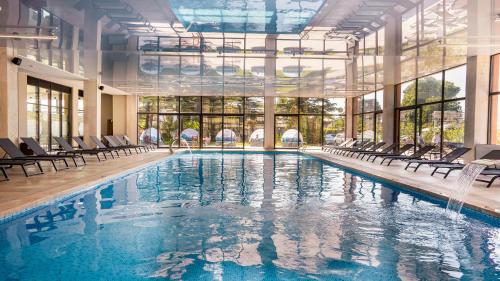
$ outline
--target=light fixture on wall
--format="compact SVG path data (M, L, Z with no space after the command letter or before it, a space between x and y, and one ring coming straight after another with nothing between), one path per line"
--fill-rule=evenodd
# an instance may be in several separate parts
M101 91L105 90L104 89L104 85L103 87L102 85L97 88Z
M22 61L22 59L18 57L13 57L15 58L12 58L11 62L16 65L19 66L21 65Z

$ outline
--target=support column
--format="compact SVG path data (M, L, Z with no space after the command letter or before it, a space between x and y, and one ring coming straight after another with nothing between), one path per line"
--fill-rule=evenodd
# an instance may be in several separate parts
M269 35L266 37L266 41L265 76L265 84L264 88L265 102L265 106L264 139L264 149L269 150L274 149L274 142L275 134L274 130L275 108L274 104L275 98L275 91L276 61L276 57L275 53L276 49L276 36Z
M137 143L138 136L137 123L137 104L138 100L136 95L135 95L126 96L126 133L129 138Z
M18 125L18 137L27 137L27 125L28 121L27 119L28 115L27 110L27 93L28 85L27 81L28 76L26 72L19 71L18 74L17 85L18 83L18 96L17 94L18 102L18 117L17 121Z
M11 58L15 56L15 51L13 48L0 45L0 137L7 137L16 142L17 142L19 135L18 126L19 119L18 81L18 68L19 67L10 62Z
M397 15L391 16L386 16L385 36L384 41L385 41L383 61L384 79L383 83L384 87L383 108L383 141L389 144L396 141L395 128L397 128L395 110L395 106L396 94L395 85L399 83L401 74L400 59L402 46L401 45L402 28L401 25L401 16Z
M99 16L95 15L91 9L86 9L85 11L84 28L85 26L84 63L85 75L87 79L84 83L84 140L88 143L94 143L90 141L90 136L101 136L101 92L99 88L101 85L101 50L101 21Z
M347 138L353 138L353 99L355 98L349 97L347 98L346 99L346 114L345 131L346 129L345 136Z
M465 159L468 161L475 159L475 146L478 144L486 144L488 131L488 113L487 106L489 102L490 53L489 46L491 42L493 27L493 17L491 14L494 9L491 0L478 0L476 1L468 1L468 25L469 45L467 57L466 90L464 139L465 146L473 148L471 152L466 155Z

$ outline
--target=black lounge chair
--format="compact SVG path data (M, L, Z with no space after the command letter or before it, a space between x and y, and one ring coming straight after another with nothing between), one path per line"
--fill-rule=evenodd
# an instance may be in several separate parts
M117 155L118 158L119 156L118 151L114 149L110 148L100 148L98 147L95 149L92 148L88 145L79 137L75 136L74 138L73 136L73 140L79 145L80 149L89 151L92 150L101 151L103 154L108 153L109 153L112 158L114 159L114 155L113 153L114 151Z
M446 164L431 164L431 166L435 168L434 169L430 176L432 176L437 173L445 175L444 176L444 178L447 178L452 171L458 170L462 170L465 166L465 164L457 163L448 163ZM499 160L500 160L500 150L493 150L481 157L480 159ZM494 169L486 169L486 170L482 172L489 171L490 171L492 175ZM445 169L448 171L444 172L440 172L441 169ZM492 180L491 183L493 182Z
M94 149L88 150L78 150L73 148L70 143L67 142L65 138L59 137L54 137L54 138L64 151L60 152L59 153L59 154L66 155L85 155L83 154L90 155L95 155L100 163L101 159L99 155L102 153L102 154L107 161L107 157L106 154L102 151Z
M365 149L361 150L359 150L351 152L349 156L351 156L351 157L357 154L356 159L358 159L362 154L360 153L367 152L374 152L376 151L385 145L385 142L378 142L380 143L375 143L371 146Z
M32 138L30 138L22 137L21 140L27 145L28 145L35 155L39 156L52 157L55 159L66 158L73 160L75 167L83 166L86 165L85 159L84 159L82 155L52 155L47 152ZM76 159L81 159L83 163L83 165L78 165Z
M412 148L413 148L413 144L405 144L404 146L399 148L397 147L389 152L371 153L367 160L368 161L372 160L371 162L373 163L376 159L380 157L393 156L399 156L406 152Z
M96 145L99 149L105 149L103 148L113 149L117 151L118 154L118 151L123 151L126 156L128 155L127 152L128 149L131 155L132 153L130 150L130 149L119 147L114 147L111 143L109 147L104 144L100 139L95 136L90 136L91 139Z
M4 159L0 159L0 167L2 167L2 173L8 180L8 176L5 170L5 168L11 168L14 166L20 166L22 169L26 177L28 177L36 175L44 174L44 172L41 165L39 161L33 160L18 160L8 159L2 158ZM34 166L38 168L39 172L34 173L30 174L28 173L26 168L31 166Z
M330 152L334 149L341 147L345 147L351 143L354 142L352 139L346 139L345 141L337 145L325 145L321 148L326 152Z
M26 155L20 150L17 147L9 138L0 138L0 146L11 159L16 160L26 160L43 161L50 162L54 168L56 172L62 169L68 169L69 165L64 157L46 156L30 156ZM56 164L59 160L65 164L65 168L58 168Z
M116 149L120 149L124 150L125 153L127 149L129 152L131 156L132 154L132 150L130 149L134 149L134 147L121 145L113 136L104 136L104 138L107 142L109 146ZM138 154L137 148L135 148L135 152Z
M362 161L364 158L364 157L368 155L368 156L374 153L389 153L393 151L400 145L398 143L394 143L385 147L382 147L386 144L384 143L385 144L381 146L372 150L372 149L364 151L361 151L357 152L357 160L359 157Z
M409 160L418 160L422 159L423 156L434 149L436 147L433 145L429 145L421 148L417 151L410 155L387 156L383 157L383 158L380 164L382 165L386 160L389 160L386 166L390 166L393 161L398 160L404 160L402 161Z
M344 149L341 153L342 155L351 156L349 155L353 152L366 150L370 148L374 145L375 145L375 142L366 142L364 144L348 149Z
M415 173L418 170L421 165L442 164L450 164L454 161L462 156L471 150L470 148L462 147L461 148L457 148L452 151L441 158L442 159L436 160L416 159L408 160L408 164L406 165L405 170L408 170L408 168L412 168ZM412 164L417 164L413 167Z
M128 136L124 135L119 135L115 137L124 145L134 145L143 148L147 151L154 150L153 145L143 144L136 144L138 145L133 144L133 143Z
M334 153L339 155L343 153L346 150L348 150L356 148L362 147L369 141L365 141L355 140L351 145L344 147L340 147L335 150L334 149Z
M141 145L129 144L119 136L108 136L111 137L115 142L115 143L122 147L129 147L135 149L137 154L137 150L139 150L139 152L142 152L141 149L145 151L143 152L147 152L148 150L146 146L145 145Z

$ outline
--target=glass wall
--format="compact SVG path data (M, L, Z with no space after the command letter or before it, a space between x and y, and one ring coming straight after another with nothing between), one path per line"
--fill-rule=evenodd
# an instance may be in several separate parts
M408 143L415 144L417 148L426 145L433 145L437 148L432 152L433 156L438 157L444 153L448 153L454 148L463 146L464 140L465 94L466 65L460 66L403 83L397 86L397 126L398 139L401 146Z
M73 26L47 10L40 8L40 5L32 1L20 1L20 14L26 14L27 16L20 25L27 26L38 26L43 28L31 29L25 29L33 35L56 35L58 39L49 41L37 40L30 40L18 47L20 53L30 59L67 71L71 71L73 63L79 64L73 61L73 49L79 49L74 45L73 34L74 30Z
M467 8L468 0L461 1L439 0L422 0L414 8L409 10L402 14L402 37L401 78L403 81L462 64L466 62L467 48Z
M71 89L66 87L30 77L28 77L27 100L27 136L35 138L46 150L58 149L58 145L51 139L54 137L65 137L69 142L71 139Z
M139 65L138 72L140 79L158 87L159 91L167 94L179 91L187 95L216 96L264 96L265 59L266 55L276 55L276 68L271 71L276 71L276 91L285 95L297 94L300 89L321 94L335 90L339 88L345 89L345 61L324 59L320 56L335 55L345 55L347 51L347 44L342 40L309 39L305 40L293 39L276 39L277 51L267 52L265 37L253 34L243 38L234 38L224 37L218 38L138 37L138 49L144 51L155 51L172 52L172 56L162 56L147 54L139 56ZM187 52L189 55L180 55L173 52ZM331 82L326 84L325 79Z
M296 148L300 145L313 146L319 147L325 144L331 144L340 143L345 137L345 98L306 98L284 97L275 97L275 148Z
M229 148L262 147L264 140L264 97L230 97L216 96L204 97L194 96L172 97L143 96L138 99L138 143L153 144L162 147L168 147L172 144L176 147L187 147L200 148L204 147Z
M360 140L375 142L381 142L383 139L383 124L382 120L383 106L383 91L382 90L370 93L354 98L353 111L354 116L353 123L353 136Z

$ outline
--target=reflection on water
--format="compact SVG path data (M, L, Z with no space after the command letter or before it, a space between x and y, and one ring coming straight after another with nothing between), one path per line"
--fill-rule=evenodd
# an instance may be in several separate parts
M33 214L0 226L0 280L134 280L157 279L208 280L300 280L310 279L327 280L373 280L500 279L500 244L498 222L486 223L468 216L454 225L440 206L311 158L289 153L195 153L193 157L182 154L165 162Z

